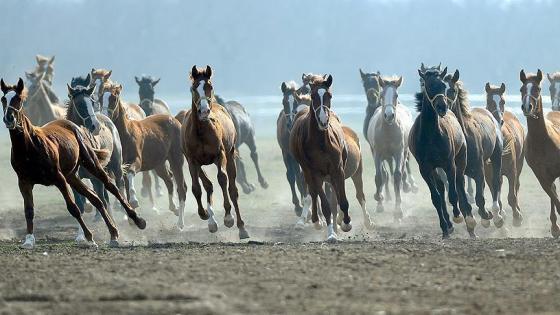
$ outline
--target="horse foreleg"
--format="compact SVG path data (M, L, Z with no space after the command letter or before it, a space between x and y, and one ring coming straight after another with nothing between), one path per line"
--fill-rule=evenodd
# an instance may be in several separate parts
M253 162L255 166L257 173L259 182L262 188L266 189L268 188L268 184L266 180L264 178L262 174L259 165L257 151L254 134L253 137L248 141L246 143L250 150L250 155Z
M475 203L474 188L473 190L472 178L471 178L467 176L467 197L468 201L470 204L474 204Z
M20 192L24 200L24 213L26 221L26 230L27 232L24 243L21 246L22 248L31 249L35 246L34 227L34 212L33 189L33 185L19 181L18 184Z
M229 181L227 171L227 160L226 153L222 150L220 156L216 162L217 170L217 176L218 182L222 191L223 199L223 204L225 211L225 213L224 222L228 221L229 227L233 226L233 218L231 214L231 206L228 189L228 183ZM213 215L209 214L211 216Z
M234 150L232 150L227 156L226 166L227 176L229 183L228 191L236 213L237 226L239 230L239 238L244 239L249 238L249 235L245 228L244 223L241 216L239 207L238 203L238 199L239 195L235 180L236 178L236 168L234 159ZM224 224L228 227L233 226L233 219L230 213L229 217L227 214L224 218Z
M93 240L91 232L84 222L79 209L74 200L71 193L67 183L66 179L62 173L58 173L57 177L57 181L55 184L61 193L65 201L67 208L69 212L78 222L84 233L84 236L87 242L86 244L93 247L97 247L97 244Z
M560 211L560 204L554 183L554 179L543 178L538 176L536 176L543 189L547 194L550 198L551 202L550 203L550 211L551 231L552 237L556 238L560 237L560 228L557 223L557 219L556 210Z
M363 181L362 177L363 169L363 163L361 159L360 160L357 171L351 176L356 192L356 197L361 207L363 216L363 223L366 229L371 230L374 228L374 224L370 217L366 207L366 201L363 186Z
M393 165L393 161L392 159L388 159L386 163L388 167L388 171L387 169L383 163L382 164L383 175L384 179L383 179L385 186L385 197L387 201L391 201L392 200L392 196L390 190L390 182L391 176L389 175L393 174L393 169L394 171Z
M242 189L245 194L249 194L255 190L255 189L254 185L248 182L247 179L246 173L245 166L240 156L239 156L235 158L236 169L238 170L238 175L236 179L239 184L241 185Z
M395 166L393 176L393 183L395 194L395 200L394 219L398 222L402 220L404 216L402 209L401 189L402 185L402 175L405 168L404 165L404 161L403 154L398 154L395 158Z
M443 214L442 207L442 202L444 198L440 195L438 190L436 186L434 176L436 176L434 170L420 165L420 171L421 175L427 184L430 191L432 203L436 209L440 223L440 227L442 231L442 238L448 238L450 234L448 223L445 219Z
M105 204L99 195L96 195L96 193L88 187L74 174L66 176L66 178L70 186L86 198L88 199L101 215L109 231L110 235L110 245L113 246L119 245L117 241L119 234L117 229L113 220L109 215L106 208ZM92 184L99 186L100 183L94 183L92 180ZM103 194L103 191L100 192ZM79 241L78 239L75 240Z
M161 178L163 180L168 192L168 194L169 210L175 214L176 216L178 215L178 211L177 207L174 202L173 197L174 188L173 181L173 177L170 172L165 163L163 163L154 169L155 174ZM154 211L158 212L157 209ZM154 178L156 177L155 175Z
M331 209L331 205L327 196L323 188L322 180L316 179L316 184L318 184L318 194L321 201L321 206L322 212L326 222L327 228L327 235L326 242L337 242L336 227L336 222L333 223L331 216L332 212L337 210L337 204L332 205L332 211ZM332 196L332 187L328 187L331 191L331 198Z
M151 175L149 171L144 171L146 172L142 172L142 179L141 196L144 198L150 197L149 196L151 189Z
M211 204L208 204L208 210L204 209L201 198L202 194L201 186L199 180L200 173L202 170L200 166L191 161L188 161L188 166L191 177L191 189L197 203L199 217L203 220L209 220L208 225L209 230L212 234L217 231L218 227L216 220L215 220ZM180 209L179 214L178 221L177 225L180 230L184 227L184 213Z
M338 217L339 208L337 202L336 195L331 184L327 182L325 182L324 186L323 186L326 197L329 204L329 208L331 211L333 226L335 234L338 232L338 225L342 223L342 216Z
M343 219L340 227L343 232L348 232L352 229L351 220L349 213L349 205L345 189L345 179L344 170L341 166L339 169L335 169L331 176L331 182L335 191L339 206L341 210L343 215Z
M492 180L490 184L492 195L493 201L492 206L493 220L494 224L497 228L501 228L504 224L504 220L502 215L503 211L501 207L501 201L502 175L502 153L501 146L496 146L496 147L490 159L491 163L491 168Z
M289 184L292 197L292 202L294 205L294 211L299 218L302 212L302 208L296 192L296 173L294 169L294 165L295 161L289 160L291 159L287 154L283 154L283 161L286 168L286 178ZM305 220L300 224L304 225ZM298 225L300 222L298 220Z
M178 147L170 153L169 159L169 163L171 170L173 176L172 177L175 182L177 188L176 188L179 201L179 206L178 211L174 214L178 216L180 213L184 213L185 206L186 202L187 186L184 176L183 167L185 159L180 149ZM172 202L172 197L173 193L169 192L170 200ZM207 181L206 174L203 174ZM170 207L171 203L170 201Z
M448 181L444 178L443 178L436 172L433 177L436 185L436 189L437 189L441 198L441 206L443 217L448 227L448 233L451 234L454 232L454 228L449 216L447 209L447 204L445 198L445 182Z
M449 183L448 184L448 193L449 203L451 204L453 213L453 221L458 224L463 222L463 216L462 216L458 206L458 198L457 176L456 166L452 163L449 164L444 172L441 168L436 170L436 177L444 184L443 191L445 191L445 182ZM445 203L445 198L443 198L443 202Z
M410 165L410 154L407 154L406 161L406 172L407 176L406 176L408 184L409 185L411 190L413 193L417 193L418 191L418 187L416 183L415 179L412 173Z
M518 194L516 189L518 180L516 171L513 167L506 176L508 180L508 188L509 186L508 195L508 203L512 210L512 215L513 219L512 222L513 226L518 227L522 225L523 217L518 205Z
M378 154L374 154L374 158L376 174L375 175L376 193L374 194L374 198L377 202L377 206L376 211L379 212L384 212L383 201L384 197L382 191L384 185L388 185L386 181L385 171L382 160Z
M475 199L476 205L478 208L478 213L481 218L481 224L486 228L488 228L490 224L490 220L494 217L491 213L486 210L485 205L484 191L485 187L485 183L483 167L484 167L483 162L479 161L481 163L473 167L475 170L474 179L476 187Z
M163 196L163 195L160 182L159 180L157 171L153 170L152 173L154 180L155 193L156 197L160 197ZM164 163L164 166L167 172L169 172L166 165Z

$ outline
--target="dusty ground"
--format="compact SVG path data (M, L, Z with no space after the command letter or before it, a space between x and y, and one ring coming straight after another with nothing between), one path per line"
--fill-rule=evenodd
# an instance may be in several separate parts
M435 212L430 203L427 189L419 177L420 193L404 195L404 207L409 214L401 224L392 223L391 202L384 213L375 213L373 201L373 175L370 155L365 153L366 169L364 176L370 211L378 225L375 231L366 231L361 226L361 216L351 183L347 189L355 228L349 233L340 234L341 241L336 245L322 243L326 233L309 227L302 231L293 230L294 217L279 151L273 138L258 141L263 170L270 184L269 190L258 189L251 195L241 195L240 202L247 228L252 237L249 243L238 241L236 228L225 229L221 223L219 233L210 235L193 207L192 193L189 197L185 231L174 229L175 217L166 210L166 196L157 203L162 212L158 215L146 209L139 210L150 224L144 233L119 220L122 248L113 249L106 246L108 234L104 225L93 221L92 214L86 217L100 246L98 250L77 248L73 242L76 224L64 208L59 194L52 188L37 188L35 202L37 206L36 225L37 248L31 252L19 249L25 226L22 204L8 160L9 150L0 150L0 177L3 181L0 193L0 313L21 313L72 314L80 312L95 313L187 313L214 314L218 313L261 314L269 313L290 314L303 313L362 314L494 314L560 313L559 289L560 285L560 242L549 237L548 201L529 169L523 169L521 204L526 219L522 228L513 228L509 219L506 224L507 230L477 228L480 240L469 240L464 226L457 226L453 239L442 242ZM216 200L218 217L224 216L218 193ZM8 148L7 135L2 134L1 147ZM247 166L253 182L255 177L252 166ZM243 149L242 156L249 162L248 153Z

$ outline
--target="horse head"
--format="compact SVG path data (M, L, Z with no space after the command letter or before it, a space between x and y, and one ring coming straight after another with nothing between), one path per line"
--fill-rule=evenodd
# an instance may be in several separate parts
M520 89L522 101L522 110L525 116L535 119L539 118L539 114L542 114L542 109L538 106L542 104L541 91L541 84L543 77L543 73L539 68L537 74L530 73L526 75L523 69L520 72L520 81L523 83Z
M319 130L323 131L328 129L330 116L330 111L332 94L330 88L332 85L333 79L332 75L327 74L322 77L318 76L312 79L310 83L311 93L311 108L313 111Z
M214 103L213 88L211 80L212 74L212 68L208 65L203 69L198 69L195 64L191 70L190 76L191 82L192 106L196 109L196 113L199 120L203 121L207 121L211 112L212 104Z
M97 135L101 129L101 125L95 114L94 105L94 100L92 96L95 86L91 85L91 77L89 73L86 78L80 77L76 77L72 79L71 84L66 85L68 89L69 105L67 117L70 120L86 127L92 134Z
M3 95L1 99L4 114L3 119L6 127L11 130L17 129L21 130L22 126L22 111L23 103L27 95L27 91L25 90L23 81L20 77L16 85L6 85L3 79L0 80L0 87L2 91Z
M487 103L486 109L491 112L495 119L502 125L504 121L503 120L503 116L505 109L505 96L504 98L506 88L504 82L499 86L494 86L487 82L485 86L486 98L486 105Z
M402 76L398 77L388 78L379 77L379 83L382 89L381 91L380 98L382 108L383 118L389 125L395 122L398 100L398 89L402 84L403 80Z
M447 67L442 71L434 69L430 69L422 71L424 69L418 69L419 76L422 83L422 93L424 98L428 101L430 105L437 114L441 117L445 116L447 112L448 108L448 102L446 94L447 86L443 79L447 73Z
M154 88L159 82L161 78L155 79L154 77L148 76L143 75L141 78L135 77L135 80L139 87L139 96L140 102L139 104L146 114L148 116L153 113L153 105L155 92Z

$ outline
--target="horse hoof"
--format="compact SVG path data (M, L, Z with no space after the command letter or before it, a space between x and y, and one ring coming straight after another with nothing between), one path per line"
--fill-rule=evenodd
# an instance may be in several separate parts
M86 241L77 243L78 247L84 248L88 248L97 249L98 247L98 246L94 240L92 238L92 241Z
M77 235L75 239L75 242L78 243L85 242L87 241L84 234L82 229L80 227Z
M332 234L328 236L326 240L327 243L336 243L338 240L336 234Z
M514 227L520 227L522 225L523 221L523 217L520 213L519 216L515 216L514 214L512 225L513 224Z
M453 226L449 226L448 229L448 234L451 235L454 233L454 228Z
M136 220L134 220L135 225L140 229L143 230L146 228L146 222L143 218L139 217L137 217Z
M267 189L269 186L269 185L264 179L261 181L259 181L261 186L263 189Z
M132 208L135 209L139 207L139 203L138 200L130 200L129 203Z
M180 218L177 222L177 228L182 231L184 227L184 221L181 219Z
M149 191L146 187L142 187L141 190L141 195L143 198L147 198L149 195Z
M296 221L295 228L296 230L300 230L300 231L304 229L305 225L305 221L304 219L300 217L297 222Z
M208 225L208 229L210 233L214 233L218 231L218 225L216 221L215 221L213 217L209 219Z
M108 244L109 247L112 248L117 248L119 247L119 243L118 240L114 239L112 240L110 240Z
M318 220L319 221L312 223L314 224L314 228L317 230L321 230L323 226L321 222Z
M477 236L474 232L470 232L469 234L471 239L475 240L479 238L478 235Z
M376 212L380 213L384 212L384 206L382 204L378 204L376 208Z
M240 227L239 230L239 238L241 239L245 239L250 238L249 234L244 227Z
M475 227L476 227L477 223L476 219L471 215L465 218L465 221L467 228L468 231L474 231Z
M342 223L340 226L342 231L345 232L349 232L352 228L352 226L350 222L347 224L343 222Z
M551 233L554 238L556 238L556 239L560 237L560 227L559 229L558 225L553 225L551 228Z
M86 203L85 201L84 207L84 211L87 213L89 213L93 211L94 209L93 205L88 201Z
M35 245L35 238L33 234L27 234L24 242L21 246L21 248L26 249L33 249Z
M411 191L411 186L407 183L403 183L403 187L402 185L403 191L405 193L410 193Z
M232 215L230 214L229 214L224 217L224 224L227 228L231 228L234 224L234 219Z
M504 224L504 220L502 216L498 215L494 215L494 217L493 221L496 228L501 228Z
M455 224L459 224L463 223L464 219L463 216L459 215L460 216L453 216L453 219L452 219Z
M375 225L371 219L370 218L367 218L366 220L365 218L364 225L367 230L374 230L375 226Z
M485 228L489 228L490 224L490 220L485 219L481 219L481 225Z
M294 211L297 217L300 217L302 213L303 209L300 205L296 205L294 209Z

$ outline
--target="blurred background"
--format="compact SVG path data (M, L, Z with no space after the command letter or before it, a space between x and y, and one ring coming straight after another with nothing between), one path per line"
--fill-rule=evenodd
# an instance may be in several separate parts
M485 82L505 82L511 92L518 91L518 74L521 67L534 72L538 66L545 71L560 70L559 60L560 2L551 0L370 0L361 1L339 0L306 1L302 0L264 1L250 0L231 1L129 0L89 1L85 0L2 0L0 75L12 81L35 66L34 54L56 55L54 85L59 94L65 95L65 85L72 76L84 74L93 67L113 68L113 78L136 92L134 75L148 74L162 77L158 91L163 94L188 96L187 73L193 64L204 65L209 64L214 67L216 88L223 94L234 96L277 95L282 80L299 80L302 72L331 73L334 77L335 94L362 94L358 68L368 71L380 70L384 74L402 74L406 78L402 92L413 93L418 89L417 69L421 61L430 64L442 63L453 69L459 68L463 80L472 93L482 93Z

